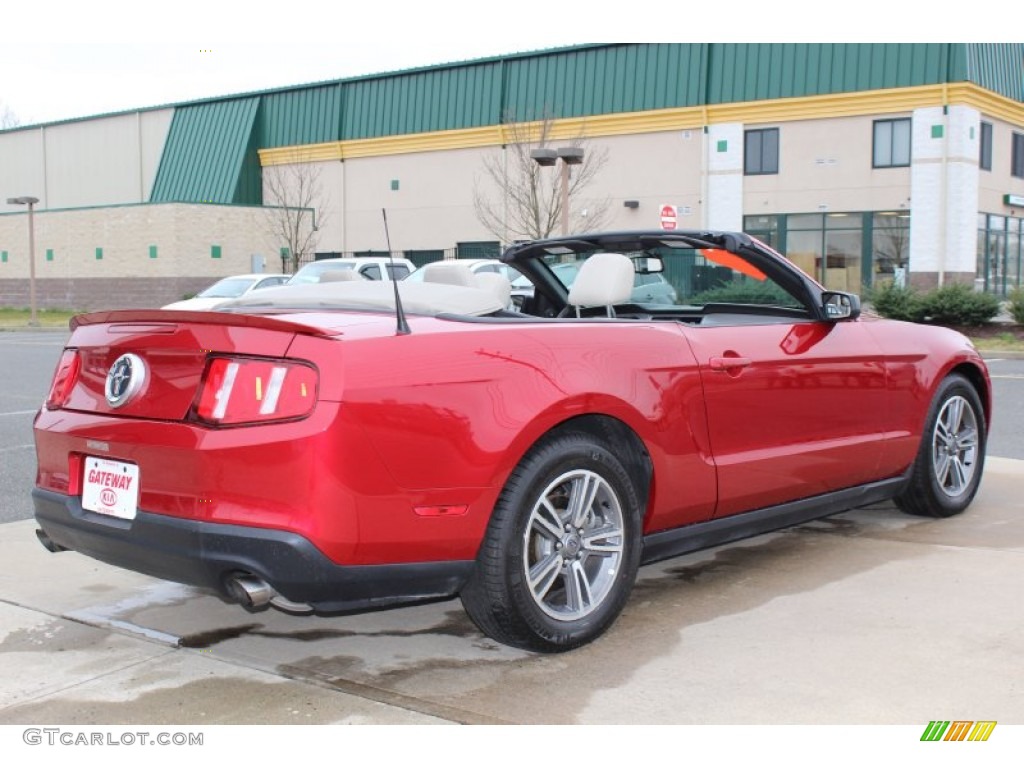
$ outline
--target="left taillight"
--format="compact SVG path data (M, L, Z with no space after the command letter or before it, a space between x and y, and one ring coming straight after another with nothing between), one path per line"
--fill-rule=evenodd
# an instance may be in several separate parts
M78 378L81 365L81 359L76 349L65 349L58 363L49 392L44 405L47 410L55 410L63 407L67 400Z
M208 360L193 413L196 420L211 425L239 425L298 419L309 415L316 403L318 380L317 370L308 364L291 361L228 357L218 357Z

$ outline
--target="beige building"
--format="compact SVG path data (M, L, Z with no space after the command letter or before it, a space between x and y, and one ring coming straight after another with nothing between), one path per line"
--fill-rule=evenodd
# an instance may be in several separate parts
M387 211L391 250L415 261L498 254L503 245L538 234L518 226L514 198L486 169L506 167L514 178L524 136L535 146L545 125L551 130L543 145L554 149L581 143L594 179L571 198L569 230L659 228L668 217L679 228L745 229L776 247L830 288L861 291L893 278L924 287L960 281L1000 295L1020 283L1024 210L1024 46L1000 44L615 44L589 45L269 91L0 132L0 304L26 306L29 270L27 206L4 203L10 198L34 197L35 269L40 305L75 309L160 305L234 272L277 271L294 251L301 258L387 251L382 209ZM550 168L532 167L543 189L558 191L562 161ZM285 212L299 216L302 237L288 241L275 230ZM500 221L486 226L478 210L485 199ZM571 166L573 183L585 166Z

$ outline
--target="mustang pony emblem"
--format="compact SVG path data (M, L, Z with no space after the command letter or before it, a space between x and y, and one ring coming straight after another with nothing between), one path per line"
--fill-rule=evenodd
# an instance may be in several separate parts
M122 406L140 391L146 379L146 367L144 361L137 355L129 353L123 355L116 360L110 368L106 377L105 396L109 406L116 408Z

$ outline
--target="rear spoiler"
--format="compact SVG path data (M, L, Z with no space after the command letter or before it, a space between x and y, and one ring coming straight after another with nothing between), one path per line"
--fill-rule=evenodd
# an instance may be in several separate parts
M79 327L98 324L133 325L205 324L253 328L257 328L323 337L335 337L342 334L341 329L327 329L288 320L279 319L271 315L256 315L228 312L149 309L128 309L100 311L77 315L70 319L69 328L73 331Z

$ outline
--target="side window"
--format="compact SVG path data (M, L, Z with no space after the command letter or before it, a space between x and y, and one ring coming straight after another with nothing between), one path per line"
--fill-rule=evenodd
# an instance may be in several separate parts
M779 174L779 128L770 128L745 131L744 152L744 175L760 175Z
M388 264L386 267L391 280L396 281L405 278L409 273L408 268L403 264Z
M1011 167L1011 176L1019 178L1024 178L1024 134L1012 133L1012 140Z
M367 265L360 269L361 274L370 279L375 280L382 280L382 275L380 269L377 265Z
M872 168L900 167L910 166L911 156L911 118L876 120L873 124L873 159Z
M704 248L674 252L667 257L666 270L678 292L678 304L702 308L706 305L745 306L756 314L773 315L773 307L788 310L805 309L801 302L766 274L740 256L724 250Z

